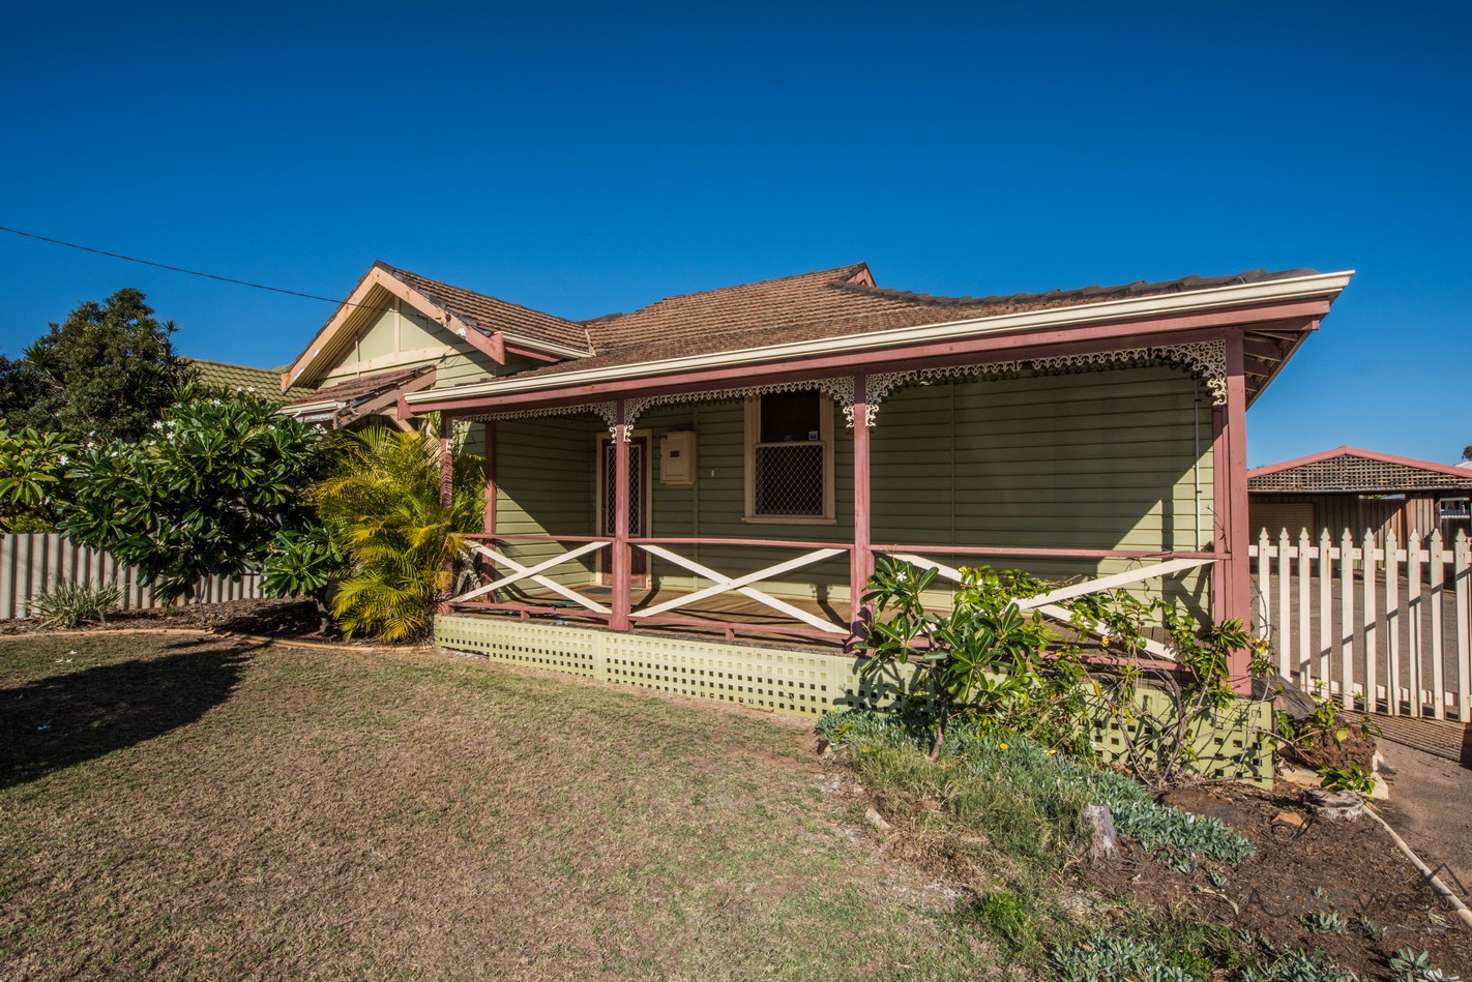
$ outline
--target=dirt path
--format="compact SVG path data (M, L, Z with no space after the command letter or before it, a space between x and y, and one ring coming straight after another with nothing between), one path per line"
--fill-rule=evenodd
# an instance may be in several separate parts
M1445 868L1439 875L1445 884L1472 905L1472 771L1457 764L1383 739L1379 747L1392 773L1386 775L1391 797L1388 801L1377 803L1376 808L1432 869Z

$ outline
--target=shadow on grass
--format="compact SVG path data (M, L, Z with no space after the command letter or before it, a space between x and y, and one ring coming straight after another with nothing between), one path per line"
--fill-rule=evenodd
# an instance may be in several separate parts
M248 653L259 646L246 644L99 666L0 691L0 788L29 782L55 771L156 737L200 718L208 709L225 701L238 681Z
M282 637L320 637L323 625L315 605L310 601L279 601L259 604L246 612L225 618L212 626L226 632Z

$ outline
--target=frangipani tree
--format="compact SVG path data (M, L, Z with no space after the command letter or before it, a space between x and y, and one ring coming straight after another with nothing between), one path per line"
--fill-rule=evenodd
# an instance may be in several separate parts
M316 521L307 491L331 466L321 432L276 412L273 403L245 395L230 398L196 397L172 406L144 437L133 443L114 442L82 453L68 474L72 500L62 514L61 525L74 540L106 551L138 568L160 597L169 600L191 596L201 578L213 575L236 576L259 569L270 543L280 532L307 529Z

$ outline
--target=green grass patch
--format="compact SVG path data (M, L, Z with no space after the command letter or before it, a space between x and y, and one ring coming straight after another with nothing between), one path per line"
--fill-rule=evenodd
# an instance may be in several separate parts
M1013 951L1029 951L1038 948L1038 935L1032 914L1026 901L1011 892L1002 890L990 893L977 902L967 907L963 907L959 913L963 920L969 920L984 928Z

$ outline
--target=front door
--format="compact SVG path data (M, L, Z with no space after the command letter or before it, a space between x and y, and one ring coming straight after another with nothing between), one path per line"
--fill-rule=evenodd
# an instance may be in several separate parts
M636 435L631 438L629 445L629 536L634 537L648 536L650 524L649 489L650 464L648 435ZM616 490L614 482L615 468L615 446L611 436L599 436L598 509L598 535L609 536L614 535ZM643 578L647 573L648 553L634 546L631 550L631 572L634 577ZM599 550L600 571L606 582L608 550Z

